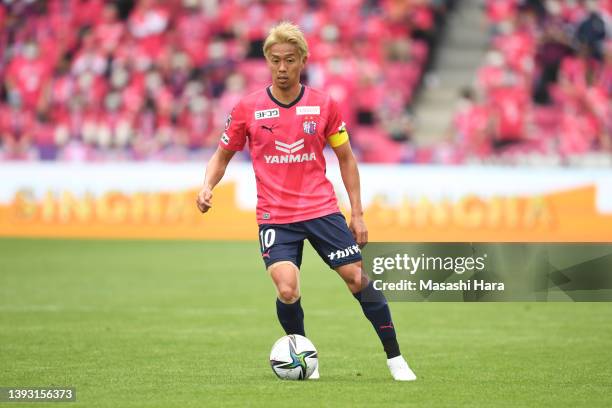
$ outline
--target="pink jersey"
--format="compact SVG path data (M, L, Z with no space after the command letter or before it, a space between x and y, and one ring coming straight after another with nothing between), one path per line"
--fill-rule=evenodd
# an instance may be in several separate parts
M284 224L317 218L339 211L333 187L325 175L326 167L323 150L328 141L332 146L339 146L348 139L337 105L329 96L303 85L301 93L293 103L286 105L276 100L268 89L257 91L243 98L232 110L219 144L224 149L238 151L248 142L257 184L257 220L259 224L268 223Z

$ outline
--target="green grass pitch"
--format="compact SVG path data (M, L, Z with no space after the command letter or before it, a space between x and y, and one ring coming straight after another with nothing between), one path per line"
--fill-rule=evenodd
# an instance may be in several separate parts
M274 290L260 259L257 242L96 241L0 239L0 386L76 386L78 403L55 403L53 407L217 407L230 406L277 407L354 407L358 406L505 407L595 407L612 405L612 305L608 303L391 303L402 351L420 379L413 383L392 382L378 339L340 279L319 260L310 248L306 251L302 273L302 289L307 334L319 349L322 377L319 381L289 382L276 379L268 364L269 347L283 334L275 316Z

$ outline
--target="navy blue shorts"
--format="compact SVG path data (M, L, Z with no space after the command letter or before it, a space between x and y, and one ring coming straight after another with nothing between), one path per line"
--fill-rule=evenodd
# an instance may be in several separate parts
M308 240L319 255L332 269L350 263L361 261L361 251L348 227L344 216L340 213L334 213L329 215L310 220L286 224L259 224L260 247L263 259L267 268L276 262L283 261L292 261L299 269L301 265L304 240Z

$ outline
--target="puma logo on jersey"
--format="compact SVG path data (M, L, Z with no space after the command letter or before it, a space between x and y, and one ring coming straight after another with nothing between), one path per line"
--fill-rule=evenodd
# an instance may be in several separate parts
M273 130L275 127L275 125L273 125L269 127L265 125L261 125L261 129L262 128L269 131L269 132L273 134Z

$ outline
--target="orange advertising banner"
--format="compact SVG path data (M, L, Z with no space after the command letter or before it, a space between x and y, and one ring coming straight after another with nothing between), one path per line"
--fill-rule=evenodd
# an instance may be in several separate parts
M249 240L258 239L254 210L240 208L236 204L236 182L221 184L215 191L214 208L203 216L195 207L196 188L170 192L142 192L130 193L111 191L98 195L88 193L79 195L67 190L56 192L48 191L38 198L29 190L17 191L10 202L0 204L0 235L20 237L64 237ZM612 214L600 214L595 206L596 188L592 185L548 194L539 194L520 196L495 196L484 198L469 193L457 200L444 199L436 200L424 197L413 199L407 197L393 204L382 194L375 196L366 207L366 219L372 241L406 241L429 242L462 241L599 241L609 241L612 237Z
M362 198L371 241L454 242L478 241L497 242L608 242L612 241L612 170L541 168L397 166L361 165ZM64 164L60 163L4 164L0 167L0 237L49 237L256 240L258 236L255 214L257 192L251 163L237 161L230 164L222 182L215 190L213 210L203 216L197 209L195 199L203 174L204 165L199 163L149 163ZM341 208L347 209L348 200L337 166L329 159L327 174L335 188Z

